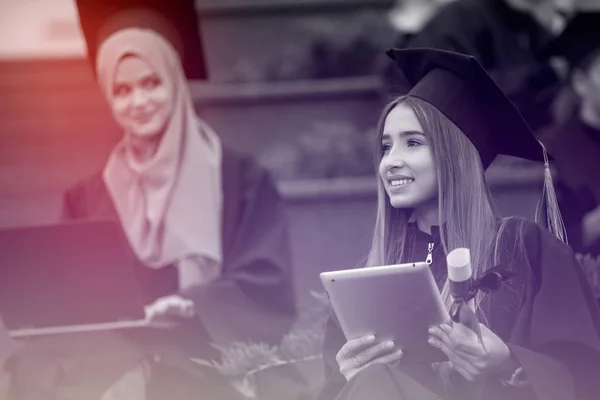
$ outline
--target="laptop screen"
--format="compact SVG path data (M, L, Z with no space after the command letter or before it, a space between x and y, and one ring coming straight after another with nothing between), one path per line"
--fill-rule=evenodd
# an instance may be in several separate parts
M0 314L9 330L87 324L144 319L144 305L135 272L136 260L117 221L80 221L54 225L6 229L0 230Z

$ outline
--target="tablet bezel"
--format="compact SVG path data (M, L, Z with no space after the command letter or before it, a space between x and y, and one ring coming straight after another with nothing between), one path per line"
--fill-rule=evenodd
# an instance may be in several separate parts
M402 358L404 363L413 363L443 361L448 360L441 352L427 343L429 327L451 322L450 318L428 264L423 262L323 272L320 277L340 326L347 340L371 334L376 335L376 341L394 340L396 347L402 348L404 354ZM411 323L403 323L401 318L390 318L389 314L405 315L405 320ZM429 295L415 295L414 290L423 291Z

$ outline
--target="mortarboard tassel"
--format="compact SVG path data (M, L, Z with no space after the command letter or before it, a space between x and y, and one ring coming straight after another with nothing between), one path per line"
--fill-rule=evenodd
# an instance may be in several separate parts
M542 194L536 208L536 213L535 220L538 222L543 205L545 205L546 219L547 228L560 240L565 243L568 243L567 233L564 224L560 211L554 185L547 152L545 147L542 142L539 142L543 150L544 162L544 182Z

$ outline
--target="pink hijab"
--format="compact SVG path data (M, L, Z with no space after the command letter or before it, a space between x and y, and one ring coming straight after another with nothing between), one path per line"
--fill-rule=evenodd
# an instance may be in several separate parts
M98 50L97 65L98 81L108 101L112 102L112 86L119 60L125 55L132 53L150 65L165 82L171 82L173 87L172 113L156 153L147 162L141 163L132 156L126 135L112 152L103 173L103 177L127 237L138 258L150 268L160 268L174 264L180 266L187 263L195 263L203 269L204 280L213 280L219 273L222 262L221 224L222 212L221 162L222 152L220 140L208 125L199 119L195 113L191 97L177 52L162 36L149 29L129 28L117 32L106 39Z

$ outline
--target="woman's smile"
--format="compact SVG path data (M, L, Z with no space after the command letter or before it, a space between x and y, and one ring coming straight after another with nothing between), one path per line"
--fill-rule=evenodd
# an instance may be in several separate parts
M406 189L407 186L414 182L414 178L404 177L391 177L393 178L388 178L388 182L389 190L392 191L398 191Z

